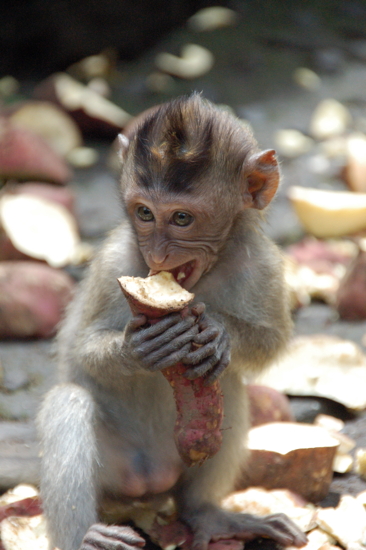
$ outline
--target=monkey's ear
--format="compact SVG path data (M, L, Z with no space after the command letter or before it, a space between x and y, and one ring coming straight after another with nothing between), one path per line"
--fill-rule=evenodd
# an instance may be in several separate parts
M244 192L244 202L246 207L252 207L260 210L266 207L270 202L276 193L279 183L280 176L278 164L274 150L266 150L261 152L251 155L244 167L245 171L246 186Z
M120 133L117 137L118 143L118 149L117 154L120 162L123 163L128 149L129 143L129 139L125 135Z

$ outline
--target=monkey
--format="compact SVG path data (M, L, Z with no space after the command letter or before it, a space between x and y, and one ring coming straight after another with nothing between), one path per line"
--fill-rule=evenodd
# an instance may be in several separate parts
M282 513L263 517L226 511L219 506L222 499L233 489L246 453L245 435L249 427L245 382L276 359L284 349L292 328L279 248L263 233L263 211L274 197L281 177L274 150L261 151L250 129L230 113L224 112L197 93L172 100L151 111L127 137L120 134L122 219L96 255L67 312L58 336L60 382L46 395L38 417L42 454L40 489L51 546L66 550L130 550L144 546L144 538L127 525L110 525L102 522L105 502L112 500L127 508L133 502L148 502L157 507L168 498L174 499L178 517L193 533L192 550L207 550L210 541L232 538L247 541L262 535L284 545L303 546L307 537ZM219 379L224 397L223 441L219 452L200 466L187 467L179 456L173 437L176 410L171 388L160 371L181 361L186 365L186 378L204 377L205 385ZM132 315L115 279L123 275L144 277L163 270L171 272L182 287L195 293L195 302L185 317L173 312L149 327L145 315Z

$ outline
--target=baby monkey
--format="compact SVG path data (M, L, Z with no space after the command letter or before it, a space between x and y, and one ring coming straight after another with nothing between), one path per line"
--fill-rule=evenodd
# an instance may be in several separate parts
M122 162L121 193L124 210L123 220L106 240L69 308L58 338L61 382L47 394L38 419L42 442L41 492L51 545L64 550L130 550L144 545L144 540L128 526L101 524L106 501L129 507L133 501L148 502L157 507L173 496L179 518L193 532L193 550L206 550L210 541L225 539L251 540L259 536L271 538L281 544L302 546L307 539L286 516L279 514L259 518L248 514L232 513L220 508L220 500L233 489L245 456L245 435L248 429L247 399L243 380L259 372L274 360L283 349L292 330L280 254L261 229L262 212L275 195L280 177L274 150L260 151L248 127L195 94L166 103L146 116L128 137L120 136L120 155ZM203 376L208 385L219 377L224 396L223 443L218 453L202 465L189 468L181 461L173 437L176 412L172 390L160 371L181 361L188 367L184 375L191 380ZM149 327L143 314L133 316L116 280L123 275L143 277L162 270L171 272L183 287L195 293L195 301L185 318L173 312Z

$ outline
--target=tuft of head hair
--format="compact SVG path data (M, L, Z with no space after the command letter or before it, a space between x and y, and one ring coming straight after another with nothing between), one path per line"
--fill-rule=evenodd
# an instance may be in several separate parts
M256 148L256 143L249 129L232 115L216 107L208 101L202 98L200 94L195 93L189 96L181 97L163 105L146 118L138 128L133 140L134 170L138 185L148 189L162 189L176 193L190 192L213 174L217 177L231 175L233 181L239 177L248 153Z

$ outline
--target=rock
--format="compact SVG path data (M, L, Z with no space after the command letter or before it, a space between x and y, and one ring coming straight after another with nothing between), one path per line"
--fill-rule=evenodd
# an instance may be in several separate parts
M351 115L347 108L339 102L334 99L326 99L319 103L314 111L310 123L310 132L315 138L320 140L330 138L345 132L350 125L352 120Z

